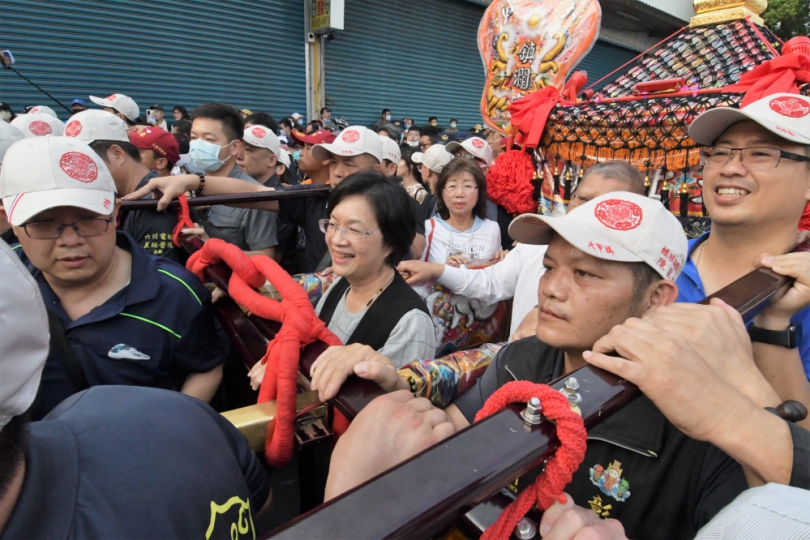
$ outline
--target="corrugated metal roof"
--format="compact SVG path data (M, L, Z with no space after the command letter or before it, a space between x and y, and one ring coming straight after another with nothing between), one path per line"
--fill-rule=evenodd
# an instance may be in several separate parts
M668 14L688 22L695 14L693 0L638 0L639 2L653 7Z

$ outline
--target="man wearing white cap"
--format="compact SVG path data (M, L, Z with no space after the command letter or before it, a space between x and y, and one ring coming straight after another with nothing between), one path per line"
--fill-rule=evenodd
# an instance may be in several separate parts
M457 157L470 158L475 160L486 174L489 168L493 163L493 151L488 142L478 137L471 137L459 143L455 141L446 145L446 150Z
M47 384L49 318L36 282L7 244L0 242L0 395L0 538L188 538L230 539L237 523L253 529L253 519L268 498L269 481L242 434L204 403L174 392L143 387L97 386L70 398L41 422L28 422L25 414L36 398L41 379Z
M7 151L0 177L0 196L19 242L18 253L37 281L53 318L51 334L63 338L55 340L44 373L40 394L31 416L39 419L63 399L90 386L106 384L126 384L179 390L209 402L220 383L224 358L214 324L210 295L197 278L183 267L161 257L150 256L126 234L115 232L115 183L105 163L87 144L65 137L39 137L18 141Z
M91 101L103 107L105 110L114 114L126 122L128 126L135 126L138 122L139 114L139 108L136 102L128 96L121 94L112 94L105 98L101 98L96 96L89 96Z
M263 185L275 188L280 187L280 181L276 173L276 165L282 152L279 138L268 128L261 125L255 125L244 129L244 148L237 160L237 165L247 174Z
M158 172L151 170L143 163L139 149L133 145L127 131L127 124L116 115L97 109L91 109L75 114L69 119L65 129L66 136L85 142L102 158L114 179L119 197L131 193L148 182L152 178L159 176ZM177 221L175 212L161 212L149 209L128 212L121 223L121 229L128 234L142 247L151 254L166 257L180 264L184 265L188 257L187 253L173 244L172 234ZM191 217L196 220L196 211Z
M689 136L702 145L703 181L703 200L712 220L710 232L690 242L688 259L679 282L680 301L695 302L733 282L759 264L796 279L792 289L783 297L757 316L749 327L758 368L784 399L795 399L810 406L810 316L808 286L810 282L810 253L788 253L796 246L799 221L810 195L810 98L793 94L774 94L752 103L741 109L721 108L706 111L693 121L689 129ZM810 420L804 420L805 427L810 426Z
M334 188L347 176L355 172L372 169L381 172L384 153L382 140L376 133L362 126L349 126L331 143L323 143L315 145L312 149L312 153L315 158L322 161L330 159L330 183Z
M57 136L64 135L65 123L56 117L45 113L41 112L39 113L30 113L17 116L10 124L19 129L27 137L37 137L50 135Z
M536 335L504 346L475 385L443 410L458 430L470 424L485 402L499 387L515 379L545 384L585 365L584 353L616 325L674 303L678 294L676 280L686 259L687 240L677 219L659 203L641 195L614 191L591 200L559 218L527 214L516 219L510 227L510 235L522 243L548 246L543 262L547 270L540 279L537 292L540 315ZM586 457L565 490L580 504L600 500L604 517L617 518L632 538L688 538L747 487L742 467L707 443L689 438L668 421L648 398L641 397L589 432ZM388 360L375 353L340 368L354 371L355 364L365 360L364 374L370 373L369 363L384 364ZM395 375L378 380L385 389L408 388L410 383ZM531 474L517 482L518 491L527 487L533 478ZM377 442L371 434L365 441L372 456ZM385 426L373 431L385 444ZM318 388L326 388L322 381L314 380ZM663 265L659 263L663 253L667 254Z
M397 168L401 159L401 151L399 145L396 141L388 137L381 137L384 152L383 157L383 174L387 177L396 176Z
M448 152L446 147L442 145L432 145L427 150L422 153L417 153L412 156L413 162L420 165L420 172L424 183L429 187L432 194L435 192L435 186L443 167L449 163L453 158L452 154Z

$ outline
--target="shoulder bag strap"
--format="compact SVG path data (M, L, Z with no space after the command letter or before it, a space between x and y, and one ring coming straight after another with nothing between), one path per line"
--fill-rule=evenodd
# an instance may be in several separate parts
M49 309L46 308L49 322L50 338L50 350L58 359L62 365L71 384L76 392L82 391L90 387L83 369L78 359L67 338L63 323L59 317Z

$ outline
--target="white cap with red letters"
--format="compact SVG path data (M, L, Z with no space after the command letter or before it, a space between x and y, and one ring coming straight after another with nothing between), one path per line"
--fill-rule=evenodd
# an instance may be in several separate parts
M115 204L116 187L110 172L101 158L85 143L74 138L45 136L24 139L13 144L6 153L0 175L0 195L10 223L19 227L36 215L51 208L66 206L82 208L101 215L112 214Z
M313 156L318 160L323 161L329 159L330 155L351 156L355 156L363 154L368 154L374 157L381 164L384 157L383 142L377 133L363 126L349 126L331 143L323 143L315 145L312 150Z
M259 125L254 125L245 129L243 135L244 142L253 146L268 149L277 157L281 154L281 144L279 138L267 127Z
M552 217L533 214L524 214L514 219L509 227L509 235L518 242L537 245L547 245L555 232L577 249L587 254L600 259L623 262L644 262L666 279L676 280L686 263L688 243L680 222L660 201L629 192L612 192L600 196L572 210L563 217Z

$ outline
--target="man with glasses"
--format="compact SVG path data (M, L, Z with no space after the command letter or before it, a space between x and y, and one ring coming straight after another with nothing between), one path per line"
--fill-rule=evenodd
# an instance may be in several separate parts
M166 259L148 254L128 235L114 230L116 186L106 164L86 143L66 137L43 137L21 141L8 149L0 176L0 195L20 244L15 249L38 283L49 314L51 345L37 399L31 410L32 419L40 419L64 399L91 386L111 384L145 386L175 390L210 402L221 380L224 351L217 337L209 294L196 277L181 266Z
M719 108L704 112L690 125L689 134L696 142L707 146L702 150L703 176L703 199L712 221L710 232L690 242L688 258L678 283L681 302L695 302L717 291L761 265L797 279L792 289L755 318L749 328L757 366L784 400L793 399L810 405L810 387L806 376L810 371L810 331L802 335L801 326L810 327L810 313L807 290L810 285L810 255L803 253L784 254L796 247L798 224L810 194L810 99L797 94L773 94L739 109Z

